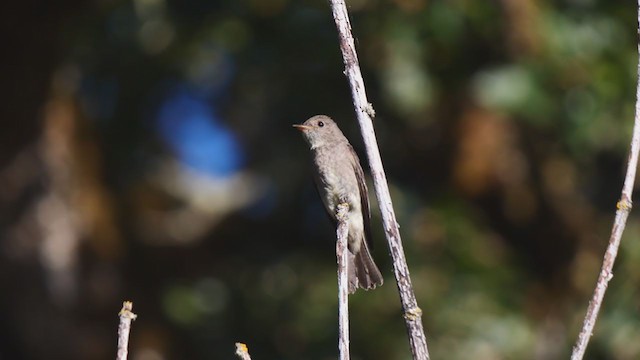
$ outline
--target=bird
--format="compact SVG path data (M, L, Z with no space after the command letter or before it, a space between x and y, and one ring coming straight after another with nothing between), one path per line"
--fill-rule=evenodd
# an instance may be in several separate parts
M293 125L296 129L300 130L309 146L312 155L313 173L317 189L326 210L333 223L337 227L337 207L342 203L346 203L349 209L348 213L348 246L349 254L347 263L349 290L351 295L359 288L367 290L373 289L383 284L383 278L379 269L373 260L370 250L372 243L369 198L364 174L357 154L334 120L325 115L316 115L299 124Z

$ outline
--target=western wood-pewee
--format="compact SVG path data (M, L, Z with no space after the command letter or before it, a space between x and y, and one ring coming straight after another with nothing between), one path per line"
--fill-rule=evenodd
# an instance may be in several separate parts
M355 152L347 139L332 119L324 115L317 115L307 120L301 125L292 125L297 129L301 130L305 139L310 146L313 158L313 172L319 194L331 219L337 225L336 215L337 207L341 202L349 204L348 223L348 248L350 252L348 262L349 292L354 293L358 287L368 290L383 284L383 278L370 253L369 247L371 243L370 214L368 192L362 168Z

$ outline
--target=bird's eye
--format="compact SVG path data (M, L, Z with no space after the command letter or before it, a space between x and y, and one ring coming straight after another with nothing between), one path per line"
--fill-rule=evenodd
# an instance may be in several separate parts
M323 127L325 125L324 122L320 121L319 120L318 125L319 127Z

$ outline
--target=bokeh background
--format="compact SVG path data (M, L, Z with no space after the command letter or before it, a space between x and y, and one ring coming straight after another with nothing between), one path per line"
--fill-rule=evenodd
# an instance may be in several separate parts
M321 112L335 117L366 164L328 3L323 0L70 0L46 1L29 0L3 2L0 25L3 40L0 151L0 359L113 359L116 348L117 313L123 300L132 300L139 317L132 326L130 359L234 359L234 341L246 342L254 359L333 359L337 354L334 234L312 184L307 146L291 125ZM620 193L633 117L636 72L636 7L632 2L585 0L543 1L348 0L368 95L376 110L376 130L433 359L567 359L594 286ZM631 214L607 297L589 349L587 359L638 359L640 355L640 232L637 214ZM353 359L410 359L410 354L377 206L373 205L375 257L387 280L383 288L351 297Z

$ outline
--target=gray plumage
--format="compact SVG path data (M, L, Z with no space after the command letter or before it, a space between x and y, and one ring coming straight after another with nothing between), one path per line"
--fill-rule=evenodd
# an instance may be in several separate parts
M313 168L315 181L321 198L330 217L337 226L336 209L338 204L345 202L349 205L349 215L348 248L350 253L348 262L349 284L349 292L354 293L358 287L368 290L383 284L383 278L370 253L369 248L371 244L370 214L368 192L363 171L358 158L351 145L333 120L326 115L317 115L307 120L301 125L293 125L302 132L305 139L310 146L313 158Z

